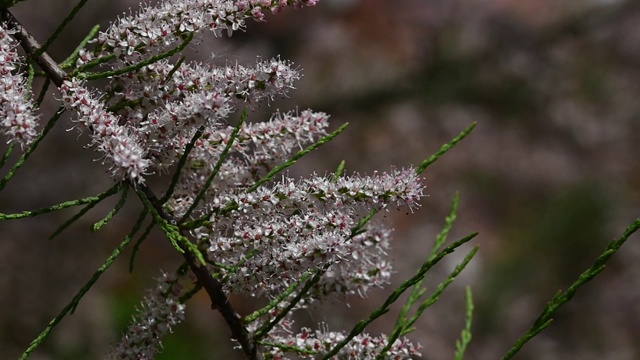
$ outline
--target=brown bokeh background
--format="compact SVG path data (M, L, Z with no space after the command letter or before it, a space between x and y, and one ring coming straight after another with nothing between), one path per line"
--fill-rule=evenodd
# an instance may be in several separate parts
M348 131L292 168L292 176L334 170L340 160L346 160L348 170L365 173L418 163L476 120L476 131L424 173L428 196L415 214L391 211L377 218L396 229L392 257L397 271L395 282L409 277L427 256L457 190L462 194L458 219L450 236L454 240L476 230L480 253L434 307L427 311L409 338L422 344L425 359L451 359L464 321L464 286L471 285L476 307L468 359L498 359L522 335L554 292L567 287L640 212L640 100L640 3L629 0L568 2L523 0L457 1L431 0L324 0L316 7L269 16L269 24L250 24L247 32L222 39L209 38L189 49L189 58L252 63L257 55L268 58L279 54L304 68L304 76L289 99L263 106L251 115L253 121L265 120L274 109L311 108L332 114L334 128L349 121ZM48 242L47 237L78 210L72 210L0 224L0 352L3 358L14 359L76 293L130 229L140 206L133 197L117 219L96 234L88 228L104 216L118 199L99 206L57 238ZM603 273L584 288L557 315L553 325L525 347L515 359L640 359L640 240L636 235L615 255ZM101 279L71 317L66 317L32 359L100 359L118 338L145 289L151 286L160 269L173 270L181 261L164 238L156 233L142 245L134 274L127 273L129 250ZM0 196L0 213L34 209L107 190L112 184L93 152L83 148L87 141L63 121ZM240 359L228 342L229 333L218 314L208 309L206 298L198 296L188 304L188 318L165 343L162 359ZM110 19L136 5L136 1L92 0L80 14L80 19L52 48L51 55L61 62L96 22L106 27ZM392 288L374 291L365 299L349 299L347 308L337 300L301 316L300 324L327 322L332 329L348 328L380 304ZM71 1L26 0L12 11L41 43L75 4ZM427 284L432 291L463 257L466 246L432 271ZM373 323L370 333L389 332L398 307L386 318ZM232 298L242 312L255 308L251 299ZM46 102L47 115L55 111L55 93Z

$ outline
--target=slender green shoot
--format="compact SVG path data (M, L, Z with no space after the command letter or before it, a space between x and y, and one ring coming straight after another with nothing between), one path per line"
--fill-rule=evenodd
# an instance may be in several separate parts
M243 322L246 324L250 323L265 315L288 297L304 282L308 280L311 276L312 272L307 272L297 281L289 286L285 291L278 295L278 297L271 301L264 307L243 318Z
M167 75L165 79L165 83L170 81L173 76L178 69L179 69L182 64L186 59L186 57L185 56L181 56L172 68Z
M22 167L30 156L36 149L40 143L48 133L53 127L57 121L64 111L64 107L62 105L55 114L51 118L47 123L41 134L33 141L21 156L13 167L0 181L0 191L2 190L15 174L18 169Z
M131 231L117 247L98 270L95 272L91 278L80 290L66 306L62 309L58 315L51 320L44 330L44 331L39 334L37 338L32 341L27 349L20 358L22 360L27 359L32 352L41 344L45 341L55 326L69 313L73 314L81 299L93 286L104 272L110 267L140 228L146 212L142 212Z
M413 288L411 293L397 317L393 333L391 334L399 334L405 331L408 314L416 302L426 294L426 289L423 287L424 279L418 281ZM449 214L445 219L445 224L440 233L436 236L436 240L430 254L429 259L433 259L437 254L438 250L443 246L447 239L448 234L456 218L459 200L459 193L456 191Z
M503 360L511 359L529 340L551 325L554 315L559 308L570 300L574 296L578 289L603 271L607 262L622 246L630 236L640 229L640 217L630 225L620 237L610 242L604 252L599 256L591 267L583 272L573 284L565 291L560 290L547 304L539 316L529 330L523 336L518 339L510 350L504 355Z
M402 283L386 300L379 308L373 311L368 319L364 319L357 323L349 334L330 351L322 359L329 359L334 356L356 336L364 331L367 326L376 319L388 312L390 307L404 292L417 283L425 276L428 271L447 255L455 251L460 246L474 238L479 233L473 233L453 243L444 249L434 258L426 261L421 267L417 274Z
M333 175L333 180L336 181L341 177L345 167L346 163L344 160L342 160L339 165L334 174Z
M332 140L346 129L349 124L345 123L336 130L330 134L324 137L315 143L300 151L295 154L291 159L284 163L276 167L269 172L266 176L259 180L245 192L249 193L256 190L265 183L269 181L276 175L285 169L293 165L301 158L312 151L315 150L326 143Z
M61 69L66 69L74 67L79 57L79 51L86 47L89 42L97 35L100 29L100 25L95 25L80 43L68 57L59 65Z
M187 251L191 252L198 260L202 265L206 265L205 259L199 248L181 233L180 228L176 225L170 223L162 217L145 193L138 189L136 189L138 196L143 202L145 206L151 214L155 222L160 228L170 241L174 248L179 252L184 254Z
M453 225L457 217L457 213L458 209L460 196L458 191L456 192L453 199L450 211L448 215L445 220L445 225L441 231L437 236L433 247L431 251L430 258L435 257L438 251L446 242L449 232Z
M449 232L453 225L456 219L459 201L459 193L456 191L449 214L445 219L445 224L440 233L436 236L436 240L430 254L429 259L435 257L438 251L446 242ZM420 280L415 286L405 305L403 307L399 315L395 326L398 327L407 315L414 303L426 293L426 289L423 288L423 284L424 280Z
M460 339L456 341L456 350L454 360L463 360L466 350L472 338L472 334L471 330L473 314L474 307L471 288L468 286L466 289L466 308L467 310L466 315L465 328L462 330Z
M35 210L31 211L25 211L20 213L10 214L4 214L0 213L0 220L12 220L25 218L32 217L42 214L60 210L70 207L88 204L90 204L101 201L103 199L119 191L122 185L123 184L118 183L111 188L105 192L97 196L89 197L82 199L68 201L48 207Z
M377 214L379 210L374 208L370 210L368 214L361 219L359 221L357 225L352 229L351 230L351 238L360 234L366 231L364 228L369 221Z
M88 204L83 208L76 214L60 226L49 236L48 240L51 240L60 234L71 225L81 218L85 214L103 200L119 191L123 187L122 183L118 183L108 190L103 193L96 196L96 200Z
M478 123L474 122L450 142L442 146L440 150L423 161L420 166L416 170L416 174L422 174L426 168L435 162L443 155L447 152L463 139L470 134L477 124Z
M179 180L180 176L189 156L197 141L202 135L204 130L204 126L200 126L196 131L186 146L183 154L179 160L171 181L164 196L161 198L159 203L162 204L166 203L172 195Z
M194 35L193 33L189 33L184 42L175 48L142 61L135 64L118 69L103 72L91 73L80 72L71 74L80 79L92 80L116 76L136 71L148 65L153 64L161 60L169 57L184 50L192 40Z
M258 341L268 335L269 331L279 323L293 308L310 290L313 286L319 282L322 276L328 269L331 265L331 263L327 263L321 268L316 270L314 276L309 280L307 282L301 290L289 303L286 307L273 318L270 322L265 324L259 329L255 332L254 336L254 340Z
M30 89L34 88L33 87L34 78L35 74L35 69L32 62L27 65L27 87ZM30 90L29 92L26 92L25 97L27 100L31 98L32 94Z
M466 267L468 264L478 251L479 247L475 246L465 257L463 260L445 280L437 286L436 290L431 296L421 303L413 316L409 318L405 317L397 324L388 340L388 343L377 358L381 359L392 346L395 341L401 336L403 336L415 330L413 326L426 310L428 308L437 302L444 291ZM411 307L417 302L424 292L425 291L420 291L420 296L414 298L412 294L407 302ZM417 283L422 283L424 276L423 278ZM414 284L414 289L417 288Z
M182 222L189 218L189 217L203 199L206 193L211 186L215 177L218 173L222 165L227 158L230 150L232 147L241 129L248 114L247 108L245 108L226 145L221 153L219 158L205 184L197 195L189 208L182 217L179 222Z
M2 168L5 166L6 162L11 155L14 149L15 145L15 143L10 143L7 148L7 149L0 160L0 168Z
M112 210L100 221L94 224L91 231L97 231L105 225L121 210L125 203L128 197L129 187L125 186L122 192L121 198Z
M419 174L423 173L426 168L430 165L436 161L463 139L470 134L477 124L474 122L468 127L463 132L453 139L448 143L442 146L440 150L427 158L421 164L417 169L416 167L416 173ZM361 220L359 224L356 228L356 231L361 231L362 227L379 211L374 209L367 215L368 216ZM437 247L434 247L434 252L437 251ZM446 241L446 233L444 239ZM453 219L455 221L455 215ZM435 242L438 244L438 241Z
M44 80L38 96L35 102L36 106L40 108L45 97L48 93L48 90L51 83L51 79L47 76Z
M275 348L279 349L284 353L291 352L300 355L314 355L318 353L317 351L313 350L309 350L297 346L279 343L274 343L266 341L260 341L260 344L266 347L271 348Z
M72 20L86 3L89 0L80 0L78 4L74 7L53 32L52 34L42 46L33 54L34 58L37 58L47 51L50 46L60 34L64 29Z
M154 228L155 223L151 222L147 227L143 233L139 238L134 245L130 258L129 265L129 272L132 273L134 268L135 259L140 247L143 242L148 236L153 228ZM145 208L145 212L147 211Z
M81 209L74 215L69 219L59 226L48 238L48 240L52 240L62 233L65 230L74 223L83 217L90 210L97 205L101 201L96 201L88 204Z
M91 69L99 65L104 64L116 58L116 54L112 53L111 54L99 57L92 60L78 67L71 71L68 77L75 77L79 74L83 74L86 70Z
M454 270L445 281L438 285L433 295L422 303L415 313L411 318L407 320L407 324L406 327L412 326L419 318L424 311L425 310L432 305L436 303L440 296L443 292L455 279L464 269L475 255L480 247L478 246L474 246L471 251L467 254L463 260ZM409 332L404 332L400 335L404 335Z

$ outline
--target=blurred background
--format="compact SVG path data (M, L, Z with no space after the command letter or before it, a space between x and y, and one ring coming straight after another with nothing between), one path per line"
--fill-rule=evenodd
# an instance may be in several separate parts
M417 164L473 122L479 123L471 135L425 172L426 194L421 208L412 214L391 210L377 219L395 228L392 257L397 284L411 275L427 257L456 191L461 193L459 216L449 239L455 240L474 231L480 232L471 245L480 244L480 252L438 303L426 312L409 338L423 346L424 359L451 359L465 319L464 288L471 285L474 296L473 338L466 359L499 359L529 327L549 299L560 289L566 289L640 213L640 2L617 0L552 1L544 0L324 0L315 8L291 10L268 18L269 23L250 23L246 33L235 33L232 38L208 38L188 51L191 59L253 63L257 55L267 59L278 54L302 67L304 75L288 99L264 105L250 116L253 121L267 120L272 110L311 109L331 113L334 129L346 121L351 124L345 133L292 168L292 176L333 171L344 158L348 170L364 173ZM140 206L133 200L113 222L94 235L88 228L106 214L117 198L96 208L60 236L48 242L47 237L78 210L68 210L31 219L0 223L0 354L7 359L17 358L33 339L86 282L130 229ZM611 260L606 270L560 310L552 326L524 347L516 359L640 359L640 240L636 234ZM128 273L129 249L100 280L98 284L31 358L36 359L98 359L117 341L146 288L153 286L160 268L171 272L181 261L164 238L156 233L142 245L133 275ZM104 191L112 185L96 153L83 148L87 141L63 122L0 196L0 213L34 209ZM211 312L205 296L198 296L187 305L188 319L167 338L161 359L241 359L228 342L230 333L218 313ZM92 0L80 13L78 20L50 50L55 60L62 61L96 22L105 28L111 19L137 5L137 1ZM301 315L300 324L326 322L332 330L347 329L380 305L392 289L375 290L366 299L348 299L348 308L338 301ZM41 43L73 6L73 1L26 0L11 11ZM432 292L471 248L461 248L431 272L426 285ZM397 308L369 328L371 335L391 331ZM231 298L244 314L255 308L251 299ZM50 91L45 112L52 114L58 95Z

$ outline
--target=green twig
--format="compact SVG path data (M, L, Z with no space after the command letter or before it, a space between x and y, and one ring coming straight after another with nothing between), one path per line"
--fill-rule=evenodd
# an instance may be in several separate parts
M298 288L302 283L308 280L312 273L304 273L300 278L300 279L288 287L285 291L278 295L278 297L271 301L264 307L243 318L243 323L248 324L263 316L276 307Z
M196 131L192 137L190 141L186 146L183 154L179 160L171 181L164 196L160 199L159 203L162 204L166 203L172 195L179 180L183 169L187 161L188 157L190 153L194 147L196 142L202 135L204 130L204 126L200 126Z
M100 277L113 263L121 253L122 251L131 240L134 235L139 229L146 215L146 211L143 211L131 231L116 248L99 269L95 272L91 278L80 290L73 298L61 311L55 318L51 320L43 332L40 333L37 338L32 341L27 349L20 358L22 360L26 359L41 343L45 341L55 326L69 313L73 313L82 298L97 281Z
M64 29L72 20L86 3L89 0L80 0L79 2L62 21L43 45L33 55L34 59L40 56L47 51L50 46L60 34Z
M0 213L0 220L12 220L36 216L41 214L61 210L70 207L93 203L98 202L107 197L113 194L118 192L122 186L122 184L118 183L108 190L101 194L97 196L89 197L82 199L73 200L54 205L50 207L43 208L31 211L25 211L21 213L9 214L4 214Z
M333 175L333 180L334 182L338 180L341 177L345 167L346 163L344 160L342 160Z
M98 231L102 227L108 223L121 209L124 205L126 201L128 194L129 188L128 186L124 188L121 198L113 209L101 220L93 225L92 231Z
M478 123L474 122L456 137L448 143L442 146L440 150L423 161L420 166L416 170L416 174L422 174L426 168L439 159L443 155L447 152L463 139L470 134L477 124Z
M456 350L454 360L463 360L465 352L472 338L471 328L472 324L473 312L474 308L471 289L470 287L466 287L466 308L467 310L466 315L465 328L462 330L460 339L456 341Z
M207 191L211 186L215 177L218 173L224 161L227 159L229 152L233 145L243 125L248 113L246 108L242 113L242 114L229 139L212 171L203 187L197 195L189 208L182 217L179 223L185 221L191 214L195 209L200 202L204 197Z
M132 65L110 71L91 73L83 73L73 72L71 76L76 76L80 79L90 80L113 77L131 72L134 72L146 66L157 62L180 52L185 48L186 48L193 38L194 34L193 33L189 33L183 43L175 48L161 54L152 57L146 60L144 60Z
M48 89L51 83L51 79L47 76L44 80L38 96L35 102L36 106L40 109L42 102L43 102L46 95L47 95Z
M406 320L409 312L415 303L426 294L426 289L423 287L424 279L417 281L411 293L397 317L393 333L404 331ZM429 259L433 259L437 254L438 250L443 246L446 241L449 232L456 218L459 200L459 193L457 192L453 199L451 208L449 213L445 220L445 224L440 233L436 236L436 240L430 254Z
M448 215L445 220L445 225L441 231L437 236L433 247L431 251L430 258L435 257L438 251L446 242L449 232L453 225L457 217L457 212L459 204L459 192L456 192L453 199L450 211Z
M0 168L3 168L6 163L6 162L11 155L14 149L15 145L15 143L10 143L5 152L0 160Z
M336 130L330 134L324 137L315 143L300 151L294 155L291 159L284 163L271 170L267 175L258 181L246 191L248 193L253 192L265 183L269 181L276 175L285 169L293 165L301 158L312 151L318 148L326 143L330 141L344 131L349 124L345 123Z
M5 187L9 180L14 176L18 169L24 165L26 161L30 156L36 149L40 143L48 133L53 127L57 121L64 111L64 107L62 105L55 114L51 118L47 123L41 134L33 141L14 165L0 182L0 191Z
M113 189L109 189L104 193L97 196L99 199L87 205L83 208L76 214L64 223L59 227L50 235L48 239L51 240L63 232L67 228L72 224L78 220L91 209L107 197L111 195L109 192ZM123 195L127 190L126 186ZM94 232L96 230L94 224ZM110 195L104 195L109 194Z
M630 236L640 229L640 217L631 224L619 238L610 242L606 249L596 260L593 266L583 272L575 282L564 292L560 291L550 300L532 326L522 337L518 339L510 350L504 355L503 360L511 359L529 340L551 325L555 313L561 306L569 301L575 294L579 288L603 271L608 260L617 252Z
M206 265L206 263L203 255L196 245L191 242L188 238L181 234L180 229L177 225L169 223L169 221L161 216L161 215L152 203L146 193L137 188L135 189L139 197L143 202L145 206L151 214L155 222L160 228L170 241L174 248L179 252L183 254L188 250L202 265Z
M479 247L475 246L465 257L463 260L445 280L437 286L436 290L429 298L422 302L412 317L406 319L406 311L404 317L395 328L388 340L387 345L383 349L376 359L383 359L383 357L392 346L396 339L409 333L414 330L413 326L417 320L421 317L424 312L428 308L437 302L444 291L466 267L477 252ZM417 302L424 292L421 290L418 296L414 298L414 292L407 303L411 306ZM423 283L424 277L414 286L414 289L419 288L417 285Z
M284 353L291 352L300 355L314 355L318 353L316 350L310 350L300 347L293 345L288 344L276 343L265 341L261 341L260 344L266 347L271 348L275 348L279 349Z
M71 78L83 73L87 70L95 67L99 65L104 64L116 58L116 54L112 53L111 54L99 57L92 60L74 69L68 76Z
M155 223L151 222L147 227L143 233L139 238L134 245L130 258L129 265L129 272L132 273L134 268L135 259L141 245L143 241L147 238L151 231L154 227Z
M85 214L99 203L99 201L95 201L88 204L81 209L74 215L62 224L54 231L51 234L48 238L48 240L52 240L59 235L70 226L84 216Z
M63 69L65 69L73 67L79 57L79 51L85 48L89 41L90 41L98 34L100 27L99 25L95 25L80 43L74 50L59 66Z
M440 283L436 289L433 295L424 301L417 310L415 314L411 318L407 320L406 326L407 328L411 326L418 320L421 315L427 308L436 303L440 296L443 292L455 279L465 268L478 251L479 246L474 246L472 250L467 254L463 260L454 270L447 278L444 282ZM409 332L404 331L401 335L404 335Z
M33 87L34 78L35 74L35 69L32 62L30 62L27 66L27 88L32 89ZM29 100L32 96L32 92L28 91L25 95L25 100Z
M313 286L319 282L322 276L328 269L331 265L331 263L327 263L321 268L316 270L313 278L309 280L297 295L290 301L288 305L273 318L270 322L265 324L259 329L254 333L254 340L258 341L267 335L268 335L269 331L278 324L309 291Z
M402 283L386 300L381 307L373 311L368 319L364 319L357 323L349 334L344 339L334 346L331 351L324 355L323 359L329 359L334 356L356 336L361 333L372 322L389 311L389 307L408 289L413 286L421 280L431 268L447 255L455 251L455 249L477 236L477 233L473 233L453 243L444 249L435 257L425 262L421 267L417 274Z

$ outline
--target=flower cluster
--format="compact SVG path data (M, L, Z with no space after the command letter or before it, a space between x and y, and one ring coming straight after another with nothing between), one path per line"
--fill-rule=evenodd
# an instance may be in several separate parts
M126 178L143 181L143 175L167 169L182 155L184 148L199 127L205 132L214 134L221 129L224 120L243 106L253 107L264 99L273 100L275 96L284 96L300 76L289 62L275 58L267 61L257 61L254 67L235 65L218 67L196 62L175 64L163 59L130 72L112 77L103 94L88 90L77 80L69 80L60 88L67 107L77 112L81 123L91 129L93 145L103 152L104 161L110 163L112 175L118 179ZM315 5L316 1L271 1L189 0L185 1L164 1L152 6L142 6L137 13L120 18L105 32L99 34L93 50L81 49L76 65L80 66L116 54L116 62L104 63L115 69L150 58L190 34L196 34L208 28L218 35L220 30L225 29L230 33L244 28L244 19L250 17L260 21L262 8L276 12L287 6Z
M180 297L186 292L181 283L188 276L180 274L163 273L157 280L157 286L147 294L143 302L142 306L134 316L133 321L119 342L108 355L107 359L117 359L121 360L130 359L153 359L155 354L161 350L161 341L164 336L172 331L172 327L184 320L185 305L181 301Z
M21 64L18 53L15 49L17 45L17 41L12 36L13 32L7 29L4 23L0 23L0 126L3 132L8 138L8 143L18 143L23 147L33 141L36 135L37 117L34 113L35 109L35 105L30 98L31 94L25 77L20 74L13 73Z
M196 62L173 62L163 59L112 77L103 93L88 89L82 80L68 79L60 88L65 106L78 114L78 128L90 130L93 146L101 151L115 178L143 182L146 175L168 169L184 155L188 144L195 140L164 209L175 219L183 219L188 212L197 225L188 229L206 258L208 269L225 291L275 299L311 272L321 273L321 277L292 309L297 310L332 294L365 296L370 289L388 283L392 272L390 263L385 260L391 231L381 224L360 222L367 214L402 206L412 210L423 195L422 180L412 167L368 175L314 175L301 179L294 179L285 174L278 179L254 186L272 170L286 161L297 151L327 136L328 114L307 110L276 114L267 122L241 124L236 137L232 139L235 128L224 123L243 107L254 109L262 101L286 95L301 74L290 63L276 58L245 66L234 64L217 66ZM279 12L285 6L314 5L316 1L228 0L163 1L155 6L142 7L137 14L121 18L96 40L94 51L81 50L78 66L115 53L117 59L109 64L115 68L137 63L160 53L177 41L209 28L217 35L223 30L231 32L244 28L245 18L263 19L263 9ZM183 308L178 300L177 279L165 275L159 283L166 285L150 295L132 327L116 350L114 356L147 357L158 350L160 336L180 319ZM282 330L267 334L271 342L323 355L346 336L340 333L302 329L302 333L294 336L290 329L292 310L279 326ZM342 350L341 358L369 358L385 349L387 338L361 334ZM405 340L394 340L387 354L404 358L417 354L418 348ZM271 318L274 314L265 314L250 325L250 330ZM267 349L276 359L284 356L277 347ZM290 299L277 305L278 312Z
M230 36L234 32L245 28L245 18L252 18L258 21L264 21L264 10L270 10L274 13L278 13L288 6L292 5L297 8L315 5L319 0L175 0L161 2L155 6L141 6L137 14L120 18L107 31L100 34L96 41L98 45L92 55L88 56L86 60L108 56L114 54L121 60L127 62L136 62L147 58L183 39L183 35L190 33L197 33L208 30L219 36L225 31Z
M288 358L284 349L295 349L300 358L318 358L325 355L348 336L343 332L330 331L326 329L314 330L307 328L302 328L299 333L293 333L290 328L293 322L284 321L282 327L277 331L272 332L268 338L268 342L279 345L272 347L265 359L283 360ZM383 349L388 348L384 353L384 358L396 360L409 359L415 356L419 357L421 346L414 344L405 338L398 338L388 346L389 340L385 335L377 336L372 336L366 333L361 333L355 337L335 355L336 358L354 360L372 360L377 358L383 353Z
M299 113L277 113L267 122L245 124L241 129L233 145L234 153L224 161L212 185L207 192L207 201L201 208L201 212L205 213L218 205L221 200L219 194L250 186L274 167L289 159L294 151L309 143L316 141L326 134L326 129L329 124L327 114L306 110ZM224 147L228 144L233 128L229 127L214 131L206 131L190 154L180 181L177 185L169 205L175 217L181 217L191 205L194 197L194 189L201 189L220 157Z
M371 224L355 233L361 215L373 209L380 210L391 204L413 206L422 195L420 179L412 168L367 177L355 175L350 177L316 176L298 181L287 177L270 186L264 186L251 193L239 193L223 192L210 199L206 208L211 214L211 227L199 229L197 233L198 238L209 243L209 256L212 261L225 266L217 270L225 274L227 288L257 296L277 294L297 280L306 270L319 268L328 263L332 265L331 270L323 280L321 293L327 294L333 292L364 294L370 286L378 286L385 283L390 273L389 263L381 259L388 247L389 230Z
M132 128L119 125L117 117L105 108L104 103L87 89L79 79L66 80L60 88L63 103L67 108L74 109L79 116L79 123L81 128L90 128L93 144L104 154L104 158L112 164L111 169L115 178L122 178L139 179L147 172L150 162L145 156L146 152Z
M238 65L220 68L198 63L184 64L170 77L173 66L165 60L145 67L137 72L114 78L107 91L110 99L106 105L96 93L88 90L80 80L74 79L66 81L60 88L65 106L79 114L80 128L90 128L93 143L104 155L104 160L110 163L113 176L119 179L126 178L142 181L142 176L155 170L164 170L173 164L182 154L185 146L199 127L203 127L206 132L215 134L220 128L223 121L241 105L253 106L263 99L272 100L277 94L284 97L300 74L287 62L277 59L259 62L251 68Z

